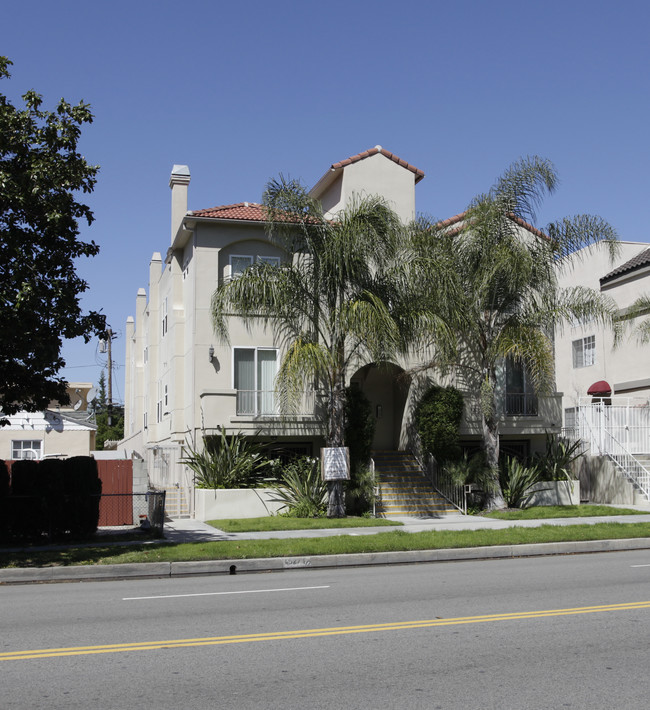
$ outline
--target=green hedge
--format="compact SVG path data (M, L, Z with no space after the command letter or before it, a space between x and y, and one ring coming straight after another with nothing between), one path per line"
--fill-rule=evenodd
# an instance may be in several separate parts
M64 460L48 459L41 461L19 460L12 463L10 476L5 462L0 460L0 537L3 541L18 540L39 541L66 538L84 538L93 535L97 529L99 518L99 507L102 488L95 459L91 457L80 456Z

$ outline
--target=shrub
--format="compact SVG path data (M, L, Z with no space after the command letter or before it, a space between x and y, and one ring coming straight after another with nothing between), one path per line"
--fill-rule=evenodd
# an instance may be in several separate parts
M0 498L3 498L9 495L9 473L8 468L4 460L0 460Z
M195 483L198 488L211 489L233 489L254 487L258 484L267 460L263 457L261 445L255 437L248 437L240 433L228 435L222 429L219 436L205 436L203 451L198 450L194 445L186 443L184 456L181 460L195 473Z
M461 455L461 449L459 443L459 431L463 410L463 397L460 391L452 387L431 386L420 400L415 411L415 423L423 447L426 452L432 454L439 462L459 459Z
M275 501L284 503L287 509L286 514L295 517L319 517L325 514L327 499L327 484L321 478L319 460L307 457L301 457L285 465L282 471L278 489L270 498Z
M375 495L374 488L374 479L368 465L371 457L372 444L375 432L376 423L369 400L358 387L347 387L346 391L345 412L345 443L349 450L350 460L350 479L345 484L345 499L346 513L353 515L362 515L371 511Z
M582 454L582 442L578 440L572 442L565 438L546 433L546 448L545 453L537 456L535 464L542 470L543 480L552 481L570 481L576 478L573 469L573 464Z
M345 497L345 502L346 514L360 516L371 512L375 498L375 478L370 468L366 466L364 467L359 467L351 473L351 479L346 482Z
M344 432L345 444L349 449L351 469L353 473L358 469L367 468L371 455L372 444L375 432L376 423L370 402L358 387L347 387L345 391L345 428Z
M507 457L500 468L500 483L504 499L508 508L524 508L528 507L533 494L532 487L541 481L543 475L541 469L535 466L526 466L516 459Z
M87 537L92 535L96 532L99 520L99 509L102 486L98 473L97 462L93 457L85 456L78 456L63 460L63 476L67 505L65 525L70 534L74 537Z

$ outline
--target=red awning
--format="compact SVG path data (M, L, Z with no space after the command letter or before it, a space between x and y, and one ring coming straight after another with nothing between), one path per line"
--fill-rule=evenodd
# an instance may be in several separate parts
M602 380L596 382L590 386L587 392L588 395L597 396L603 396L610 395L612 391L611 386L606 381Z

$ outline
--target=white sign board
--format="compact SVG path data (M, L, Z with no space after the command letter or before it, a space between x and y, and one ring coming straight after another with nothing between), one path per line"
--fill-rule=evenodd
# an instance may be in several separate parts
M325 448L321 448L321 470L322 476L324 481L337 480L346 480L350 478L349 451L347 447L329 447Z

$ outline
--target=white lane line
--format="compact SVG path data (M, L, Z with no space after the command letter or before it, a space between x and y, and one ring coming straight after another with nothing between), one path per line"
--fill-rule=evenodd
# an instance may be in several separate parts
M650 564L639 564L635 565L631 565L632 568L645 567L650 567Z
M246 590L219 592L197 593L169 595L149 596L122 598L122 601L137 600L144 600L163 599L208 596L245 594L275 592L296 591L323 589L330 588L330 585L322 585L320 586L299 587L289 588L266 589Z

